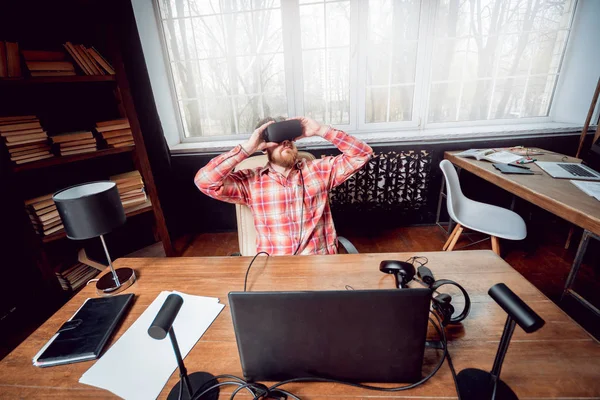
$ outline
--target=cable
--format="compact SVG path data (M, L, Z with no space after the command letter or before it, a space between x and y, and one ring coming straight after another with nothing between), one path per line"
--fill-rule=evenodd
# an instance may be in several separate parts
M178 396L178 400L182 400L183 388L184 383L182 378L180 378L180 380L179 384L180 384Z
M428 262L428 258L424 256L413 256L408 259L405 261L414 265L415 262L419 264L419 266L425 266Z
M447 338L445 334L445 330L443 329L440 330L437 326L436 329L442 338L443 339L443 343L446 348L447 357L449 368L450 368L458 398L460 400L460 394L458 386L457 375L449 352ZM439 325L439 326L443 326L440 318L437 313L433 313Z
M246 292L247 280L250 269L257 256L261 254L266 254L268 258L270 256L269 253L268 253L264 251L260 251L254 256L249 265L247 269L244 281L244 292Z
M302 203L301 208L300 229L300 233L298 241L298 245L293 255L296 255L301 245L302 241L302 234L304 221L303 220L304 203L305 197L305 184L301 167L300 166L299 170L302 183Z

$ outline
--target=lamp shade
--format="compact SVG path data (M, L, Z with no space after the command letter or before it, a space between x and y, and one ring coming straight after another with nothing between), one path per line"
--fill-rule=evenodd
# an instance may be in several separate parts
M63 223L67 235L70 239L81 240L97 237L110 232L125 223L126 219L125 213L121 202L116 184L110 181L98 181L77 185L58 191L52 196Z

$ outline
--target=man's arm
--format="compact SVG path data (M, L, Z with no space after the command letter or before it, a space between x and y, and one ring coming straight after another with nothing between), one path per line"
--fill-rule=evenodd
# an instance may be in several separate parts
M373 149L365 143L353 137L342 131L334 129L328 126L322 126L315 121L304 117L297 118L302 122L304 129L304 134L300 137L320 136L332 143L343 153L334 157L326 157L318 161L326 169L329 174L329 189L333 188L341 184L362 167L373 157Z
M212 198L232 203L243 204L248 204L249 199L249 195L247 183L253 172L249 170L245 170L232 172L237 165L242 161L258 150L262 150L277 144L265 143L263 139L263 130L273 122L268 122L255 130L247 142L237 146L229 152L220 155L211 160L207 165L199 170L194 178L194 182L200 191Z

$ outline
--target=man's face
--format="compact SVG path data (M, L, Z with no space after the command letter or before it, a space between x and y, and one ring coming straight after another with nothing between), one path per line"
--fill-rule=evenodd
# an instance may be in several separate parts
M290 168L295 164L298 152L295 143L286 140L274 148L267 151L269 161L273 164L275 164L285 168Z

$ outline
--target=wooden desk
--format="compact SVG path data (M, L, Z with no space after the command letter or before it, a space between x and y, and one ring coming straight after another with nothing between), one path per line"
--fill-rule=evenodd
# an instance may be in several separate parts
M506 263L490 251L421 253L430 259L429 265L438 278L455 279L469 291L473 304L471 314L462 325L449 328L450 351L457 370L472 367L490 370L507 315L486 293L490 286L503 281L546 320L546 325L538 332L528 335L517 327L500 375L513 389L520 398L598 398L600 394L600 344ZM259 258L253 265L248 281L250 290L343 290L346 284L356 289L393 288L393 277L378 272L379 261L386 259L405 260L415 254L396 253L392 254L374 254ZM191 294L219 297L222 303L227 304L227 292L242 289L249 257L218 257L220 258L120 259L115 265L134 267L140 279L126 292L137 294L134 304L109 346L124 333L161 291L174 289ZM78 383L78 379L94 362L86 362L42 369L31 366L31 359L42 346L77 309L87 297L94 297L94 287L88 287L78 294L0 363L0 398L52 398L61 399L114 397L109 392ZM229 310L227 306L185 359L189 371L208 371L215 374L242 374ZM388 394L323 383L292 384L284 387L304 399L377 397L381 399L421 397L432 398L457 398L449 368L445 363L436 376L424 385L409 391ZM425 373L439 360L439 351L427 349L424 368ZM174 372L159 398L164 398L178 378ZM435 336L431 328L429 336Z
M574 281L582 261L590 238L600 239L600 202L594 198L584 193L567 179L557 179L553 178L532 162L526 165L537 175L519 175L503 174L496 170L490 162L455 156L456 152L446 152L444 157L455 165L500 187L511 193L536 205L584 229L575 259L563 291L563 297L569 294L600 317L600 310L585 300L572 289ZM533 157L540 161L569 162L580 162L581 160L561 154L541 150L546 154ZM441 192L438 207L438 220L441 203Z

